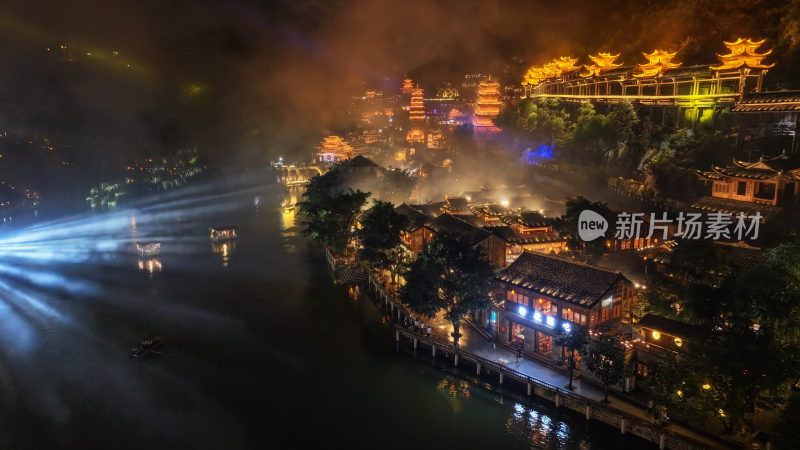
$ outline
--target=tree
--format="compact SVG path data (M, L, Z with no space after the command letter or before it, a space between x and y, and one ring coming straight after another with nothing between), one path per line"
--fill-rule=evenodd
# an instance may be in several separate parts
M345 251L353 236L353 230L357 215L369 196L369 193L349 190L338 194L332 194L328 191L321 191L313 188L304 192L304 201L299 203L299 214L303 216L304 234L314 239L321 241L337 252ZM309 187L313 185L314 181L323 177L315 177Z
M465 316L471 312L489 308L492 304L489 294L489 287L493 277L493 270L481 253L467 244L452 237L444 235L436 235L425 252L412 262L406 275L406 285L400 290L401 301L413 311L421 315L432 316L441 310L445 311L445 318L453 324L454 330L453 336L456 349L459 345L460 331L460 324Z
M625 352L617 342L615 342L613 337L607 336L602 336L597 341L593 341L587 346L582 361L588 371L598 377L603 385L605 397L604 402L608 403L608 396L609 386L613 385L621 381L624 375L625 363Z
M575 352L583 353L588 342L588 331L586 327L576 324L571 324L571 331L562 330L554 339L554 345L563 347L568 355L563 359L562 363L567 365L569 377L568 389L572 390L573 386L572 382L575 365Z
M610 233L616 221L616 215L608 207L605 203L597 202L593 202L583 197L579 196L566 199L566 210L564 215L556 221L556 225L561 235L567 237L567 244L570 249L576 251L583 250L589 260L595 262L607 251L606 242L606 238L600 237L592 241L586 242L582 241L577 235L580 213L584 210L591 210L599 214L605 218L609 225L609 229L606 233Z
M390 270L395 276L403 258L404 253L400 246L402 241L400 234L407 224L408 218L396 212L393 204L374 199L373 206L363 216L361 220L361 229L356 232L363 248L358 251L360 259L377 268Z

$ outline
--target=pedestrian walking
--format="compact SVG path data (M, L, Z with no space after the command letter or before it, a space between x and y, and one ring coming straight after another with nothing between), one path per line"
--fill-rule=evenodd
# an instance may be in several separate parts
M517 363L519 363L522 357L523 349L522 345L519 345L517 351L516 359Z
M426 331L427 337L430 337L431 335L432 330L430 326L428 326Z
M415 319L414 324L414 329L415 333L419 328L419 324L420 325L419 321Z

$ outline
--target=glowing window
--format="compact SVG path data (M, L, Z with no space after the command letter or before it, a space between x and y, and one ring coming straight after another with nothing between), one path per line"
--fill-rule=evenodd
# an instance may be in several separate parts
M657 340L660 339L661 335L660 332L656 331L653 331L652 333L652 337Z
M680 347L684 344L683 343L681 338L675 338L674 341L675 345L679 347Z

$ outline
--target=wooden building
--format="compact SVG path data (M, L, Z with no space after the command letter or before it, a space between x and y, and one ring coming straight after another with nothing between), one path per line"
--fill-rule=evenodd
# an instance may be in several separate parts
M498 303L498 334L503 342L517 343L523 347L525 353L553 362L561 357L561 350L553 347L553 337L561 331L569 331L573 324L587 325L592 332L601 326L630 321L630 310L637 294L633 283L619 272L550 255L526 251L510 265L498 273L496 278L498 285L496 293L502 296Z

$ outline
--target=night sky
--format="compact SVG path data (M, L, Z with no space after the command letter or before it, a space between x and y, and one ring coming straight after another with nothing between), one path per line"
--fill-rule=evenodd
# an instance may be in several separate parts
M580 57L603 50L621 52L623 61L631 65L639 60L641 51L662 47L678 50L684 62L712 61L723 40L740 35L770 38L781 61L772 78L781 81L781 69L796 66L800 34L798 1L571 1L371 1L367 0L271 1L118 1L34 2L13 0L0 6L0 59L0 125L23 135L47 136L69 150L73 159L92 161L160 153L182 146L196 146L210 163L222 157L284 154L305 156L321 137L342 125L342 111L349 97L362 91L362 82L394 89L398 78L408 74L431 90L470 71L495 73L512 83L528 65L542 63L565 53Z

